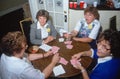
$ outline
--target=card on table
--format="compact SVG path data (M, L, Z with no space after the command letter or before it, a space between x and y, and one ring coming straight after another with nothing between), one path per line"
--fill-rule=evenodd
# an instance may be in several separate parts
M73 47L73 45L66 45L67 49L72 49Z
M56 46L52 46L52 49L51 50L53 53L54 54L58 52L60 48Z
M68 62L65 58L61 57L59 63L66 65L68 64Z
M63 67L61 66L63 65L57 65L59 66L55 66L53 69L53 72L55 76L58 76L62 74L66 73Z
M46 44L42 44L42 45L38 47L42 49L45 51L49 51L52 47Z
M68 44L69 44L69 45L73 42L71 41L66 41L63 43Z

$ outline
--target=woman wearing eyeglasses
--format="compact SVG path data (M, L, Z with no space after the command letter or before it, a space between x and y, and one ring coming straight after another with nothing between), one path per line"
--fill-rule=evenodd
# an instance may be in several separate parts
M100 36L97 43L97 50L91 49L88 51L81 52L72 56L72 59L75 59L80 60L80 57L83 56L91 56L93 58L97 59L97 64L92 70L90 74L88 74L84 67L83 67L81 63L76 63L74 66L75 68L80 69L83 77L83 79L120 79L119 77L120 75L120 33L118 31L106 30L100 35Z

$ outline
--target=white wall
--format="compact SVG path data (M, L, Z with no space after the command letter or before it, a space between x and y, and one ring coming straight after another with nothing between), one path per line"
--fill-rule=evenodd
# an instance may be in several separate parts
M100 21L103 28L104 29L110 28L109 27L109 23L111 22L109 22L111 17L115 16L116 14L116 22L117 20L116 25L117 30L120 30L120 11L100 11L102 10L99 11L100 15Z
M109 28L109 20L112 16L116 15L117 17L117 22L116 26L119 31L120 29L120 11L108 11L110 10L107 11L103 10L99 10L100 16L100 22L103 28L104 31L105 29ZM82 10L76 10L70 9L69 12L69 31L70 31L74 28L76 24L79 19L84 17L84 11Z
M4 15L8 13L18 9L23 7L22 6L22 5L27 2L29 1L27 0L0 0L0 16Z
M79 19L84 17L83 14L84 16L83 10L75 10L69 9L69 16L68 21L69 19L69 25L68 23L69 27L69 31L70 31L74 28L76 24L79 20Z

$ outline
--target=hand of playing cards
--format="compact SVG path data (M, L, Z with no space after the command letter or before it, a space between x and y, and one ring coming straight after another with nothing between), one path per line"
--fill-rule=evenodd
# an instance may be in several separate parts
M75 67L76 69L77 65L81 65L80 60L75 59L71 59L70 61L74 68Z

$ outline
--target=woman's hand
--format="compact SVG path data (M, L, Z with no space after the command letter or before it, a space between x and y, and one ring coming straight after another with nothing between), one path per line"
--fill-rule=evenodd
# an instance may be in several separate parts
M52 51L49 51L43 55L46 57L53 55Z
M55 64L59 62L60 58L59 53L58 53L54 54L54 55L52 59L52 63Z
M52 36L48 36L44 41L45 44L52 41L53 39L54 41L54 37Z
M82 55L81 51L80 53L74 54L72 57L72 59L77 59L78 60Z
M66 33L65 33L62 35L66 38L69 38L70 36L70 34Z

